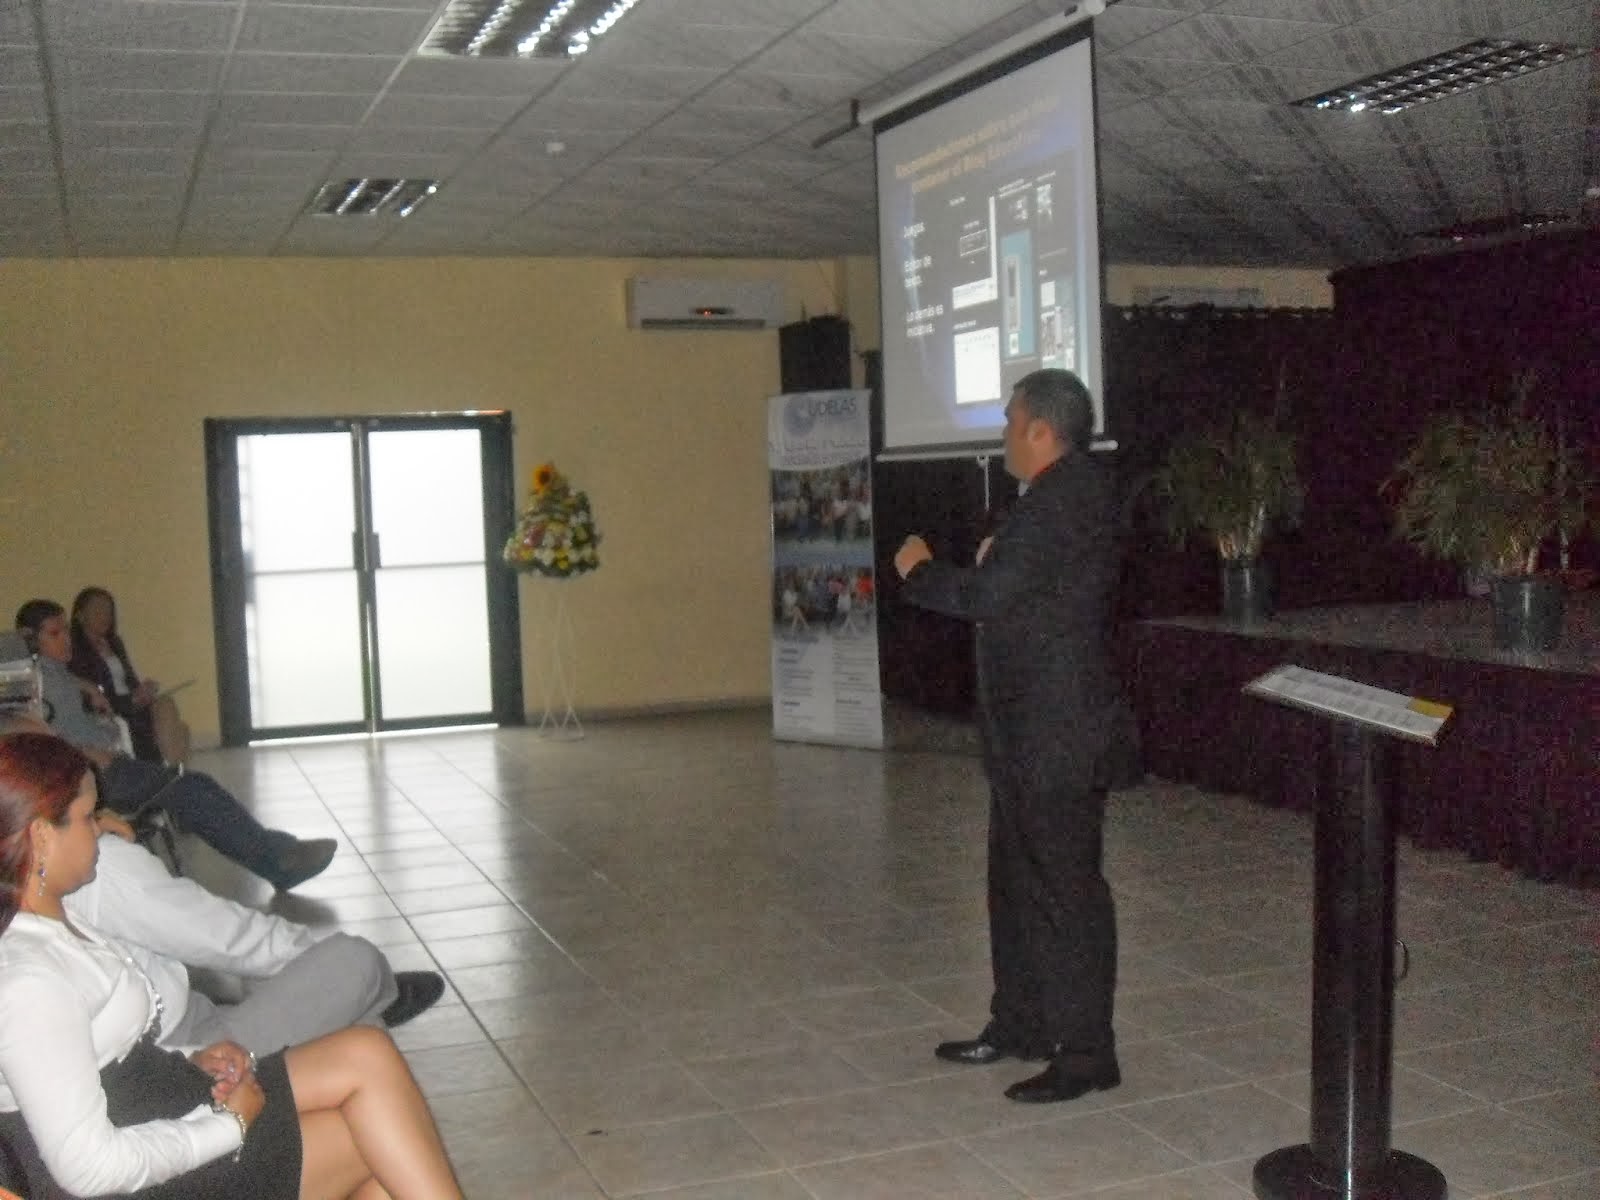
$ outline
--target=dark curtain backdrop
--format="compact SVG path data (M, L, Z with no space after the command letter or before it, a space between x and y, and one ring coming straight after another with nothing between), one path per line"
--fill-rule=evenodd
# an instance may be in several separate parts
M1335 276L1335 310L1109 309L1104 327L1108 431L1119 441L1128 552L1117 613L1121 621L1218 610L1220 588L1215 553L1198 542L1176 551L1159 527L1143 482L1178 430L1239 406L1268 412L1281 403L1300 440L1300 465L1308 495L1301 527L1273 537L1265 554L1276 575L1279 607L1423 599L1460 594L1460 573L1393 540L1381 486L1431 413L1503 399L1517 371L1536 372L1531 405L1564 427L1600 469L1600 236L1588 232L1341 272ZM881 641L885 695L944 713L970 712L974 683L969 629L897 604L892 554L907 532L923 532L938 552L967 562L987 526L982 473L973 461L879 464L874 476L881 597ZM998 500L1013 491L996 458L990 465L991 493ZM1573 547L1575 565L1600 566L1593 537Z

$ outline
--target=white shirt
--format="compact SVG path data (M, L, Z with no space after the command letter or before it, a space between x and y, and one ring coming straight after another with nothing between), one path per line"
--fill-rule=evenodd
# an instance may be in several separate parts
M48 1171L59 1185L76 1195L93 1196L124 1193L163 1182L237 1150L242 1139L235 1119L202 1103L183 1117L118 1128L110 1124L99 1072L106 1064L123 1059L142 1035L154 1006L150 986L135 966L92 929L79 927L80 938L59 921L19 912L0 938L0 1111L21 1111Z
M191 880L170 875L160 861L146 849L110 834L99 838L99 856L95 879L64 898L64 906L76 926L88 925L115 941L135 959L162 998L163 1018L160 1040L164 1044L187 1011L191 989L185 964L252 978L270 977L333 931L315 932L305 927L218 896Z
M113 653L102 656L102 660L106 666L112 686L113 692L119 696L126 696L131 694L127 675L121 659Z

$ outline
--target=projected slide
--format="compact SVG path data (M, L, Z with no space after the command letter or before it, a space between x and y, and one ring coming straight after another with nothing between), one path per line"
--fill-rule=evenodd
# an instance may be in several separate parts
M877 132L886 449L919 449L996 443L1004 423L1003 406L1016 380L1043 366L1077 371L1100 404L1100 268L1090 40L1083 36L1059 50ZM1097 411L1097 430L1104 430L1104 411Z

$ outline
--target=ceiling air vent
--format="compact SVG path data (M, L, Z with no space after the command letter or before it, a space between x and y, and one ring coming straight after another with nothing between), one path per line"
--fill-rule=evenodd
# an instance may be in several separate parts
M345 217L389 215L404 218L438 190L438 181L427 179L372 178L353 178L340 181L330 181L319 189L311 205L311 213L316 216Z

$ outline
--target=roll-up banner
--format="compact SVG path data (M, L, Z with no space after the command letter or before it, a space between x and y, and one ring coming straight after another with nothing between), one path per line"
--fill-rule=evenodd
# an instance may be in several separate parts
M773 558L771 605L773 730L778 739L883 748L883 729L873 556L869 392L841 390L778 395L769 400L769 453Z

